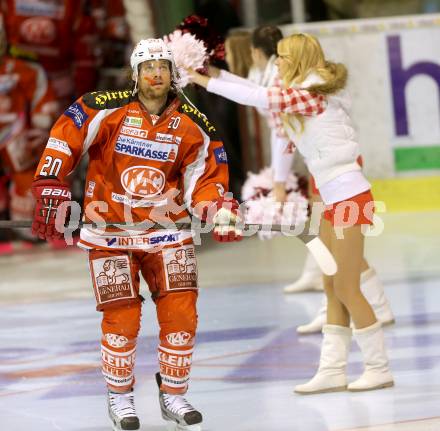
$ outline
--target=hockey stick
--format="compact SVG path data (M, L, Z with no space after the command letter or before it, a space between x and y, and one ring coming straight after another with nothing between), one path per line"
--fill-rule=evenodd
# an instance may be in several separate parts
M337 270L337 265L332 255L316 234L307 233L310 229L309 223L306 223L300 234L292 234L291 230L294 226L275 224L271 225L259 224L251 224L245 223L241 225L236 225L246 231L256 233L257 231L270 232L280 232L289 234L295 236L303 242L315 259L324 274L329 275L334 275ZM198 223L184 223L180 222L174 223L162 223L144 222L138 223L120 222L93 223L80 221L73 226L74 229L81 228L89 228L102 229L110 227L131 230L139 230L144 231L148 229L163 230L194 230L197 228L206 232L209 227L213 228L214 225ZM9 229L30 228L32 225L32 221L26 220L21 221L7 220L0 220L0 229ZM67 224L66 228L70 229L73 227Z

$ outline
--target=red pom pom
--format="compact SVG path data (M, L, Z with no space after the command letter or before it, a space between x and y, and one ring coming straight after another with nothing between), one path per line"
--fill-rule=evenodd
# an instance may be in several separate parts
M209 21L205 18L197 15L190 15L183 20L179 27L181 29L193 27L207 27Z
M197 15L191 15L186 17L177 28L184 33L188 32L195 36L199 40L203 41L209 54L209 60L211 63L217 61L224 61L225 56L224 39L221 35L216 32L213 28L208 26L208 19Z

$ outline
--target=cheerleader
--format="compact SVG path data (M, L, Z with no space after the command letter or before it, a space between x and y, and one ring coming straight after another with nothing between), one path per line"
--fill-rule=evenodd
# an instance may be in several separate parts
M246 204L246 219L251 223L264 223L270 220L275 224L282 223L294 224L304 222L307 218L307 200L300 192L297 178L291 170L294 153L294 145L290 142L282 128L277 128L268 109L257 109L261 116L266 119L270 131L271 161L270 167L265 167L255 174L249 172L246 180L243 185L241 195ZM280 29L275 26L266 25L256 28L251 34L246 32L234 32L225 39L225 59L228 66L229 72L208 66L208 74L220 81L232 82L269 87L275 85L279 85L278 70L275 63L277 44L283 37ZM258 236L262 239L269 239L277 234L262 231L258 231ZM279 202L289 202L282 212ZM247 81L239 78L247 78Z
M361 271L360 286L362 293L372 307L376 317L384 327L395 323L395 318L388 300L385 294L383 285L374 268L371 267L365 258L362 258ZM323 290L323 282L322 273L319 267L310 253L308 253L304 267L303 272L297 281L284 287L284 293L288 294L311 290ZM327 300L324 294L323 299L319 309L310 322L300 325L296 329L298 334L303 335L321 332L326 322L327 316ZM317 202L321 202L321 198L317 189L313 178L310 174L309 181L310 206ZM362 158L358 157L358 162L362 167Z
M323 338L319 368L314 377L310 381L295 388L296 393L309 394L344 390L363 391L389 387L395 385L389 367L382 327L360 289L360 279L364 250L364 237L361 230L362 225L372 225L374 205L369 183L364 176L358 162L359 150L351 120L348 114L349 98L346 92L347 70L345 66L327 61L318 40L313 36L306 34L295 34L281 40L277 46L278 55L276 62L283 85L266 88L261 86L234 82L228 83L190 71L193 81L213 92L241 104L259 107L269 110L278 126L286 131L291 141L295 143L316 183L317 188L326 207L320 228L320 237L332 253L338 265L338 272L333 276L324 276L324 287L327 298L327 322L323 328ZM346 367L352 334L361 349L365 366L363 374L355 381L347 385ZM350 320L354 325L354 331L350 327Z

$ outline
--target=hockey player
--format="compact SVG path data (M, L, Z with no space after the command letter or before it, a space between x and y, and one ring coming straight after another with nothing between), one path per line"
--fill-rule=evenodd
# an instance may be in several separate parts
M9 57L6 53L6 37L4 29L2 16L0 14L0 154L3 167L11 179L9 209L11 219L20 220L32 218L34 210L34 199L31 192L31 185L36 167L40 158L47 140L48 132L55 119L55 113L58 106L43 69L38 65ZM30 238L30 232L21 231L22 236Z
M313 36L299 33L282 39L277 45L278 57L276 61L283 84L267 88L256 85L252 88L247 81L240 83L219 81L190 70L194 82L217 94L243 104L270 109L280 128L284 128L303 156L309 170L315 179L318 190L326 207L320 228L320 237L332 253L337 263L338 271L334 276L324 276L324 286L328 300L327 323L323 328L323 337L320 366L315 376L308 382L295 388L297 393L308 394L343 390L360 391L385 388L394 384L385 347L383 331L371 307L360 290L360 277L362 266L364 243L361 225L372 225L374 201L367 181L357 161L359 150L351 120L347 112L350 96L344 91L347 77L346 67L326 60L319 41ZM364 357L365 370L361 377L347 386L346 365L352 337L350 318L355 326L353 333Z
M129 91L100 91L86 94L69 107L53 127L47 146L36 173L33 188L37 203L33 227L34 233L43 238L62 235L55 228L55 214L61 202L69 200L70 192L64 181L86 152L89 156L84 205L86 221L96 213L107 222L124 221L128 213L133 221L156 220L158 214L166 215L169 222L184 220L190 215L220 224L239 218L238 203L231 198L227 202L223 192L228 191L228 172L227 157L214 125L187 100L181 99L176 87L176 72L171 53L162 39L147 39L139 42L130 55L134 88ZM108 387L109 414L116 430L140 429L134 403L134 367L142 301L139 291L139 271L147 283L155 305L160 329L160 342L158 348L159 371L157 378L162 416L182 429L198 429L203 417L184 397L188 387L197 322L196 302L198 293L197 266L191 232L178 230L141 232L116 229L97 230L82 228L79 245L87 251L98 310L102 312L102 371ZM241 231L233 226L216 226L213 236L220 241L233 241L241 239Z
M85 0L0 0L1 9L5 17L5 23L10 49L10 54L14 57L34 61L40 64L46 72L60 104L61 112L77 97L94 88L97 76L97 58L95 53L97 42L97 34L95 22L88 10L89 6Z

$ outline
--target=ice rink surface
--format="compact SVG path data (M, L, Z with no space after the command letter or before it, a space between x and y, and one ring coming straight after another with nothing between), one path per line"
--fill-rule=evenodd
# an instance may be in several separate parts
M384 234L367 240L367 257L383 280L396 317L397 324L385 330L396 386L385 390L351 394L346 392L308 396L294 395L293 386L311 377L317 368L321 335L297 336L294 327L307 321L320 306L321 293L282 294L282 285L298 276L305 254L303 244L291 238L278 238L269 242L261 242L254 238L232 245L209 245L201 249L198 256L201 286L199 305L199 329L190 389L187 397L204 415L204 431L346 431L353 430L386 431L440 431L440 230L438 213L387 216ZM72 250L55 252L43 249L0 257L0 429L7 431L105 431L111 429L106 410L105 387L100 372L99 340L100 336L100 320L89 285L85 254ZM153 304L148 299L144 305L142 330L138 345L136 372L136 403L143 431L165 430L158 403L154 377L156 369L157 326ZM360 352L353 343L349 361L350 381L360 374L362 367Z

